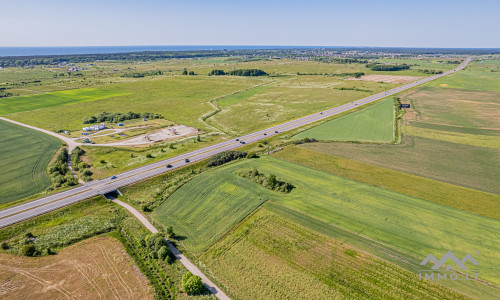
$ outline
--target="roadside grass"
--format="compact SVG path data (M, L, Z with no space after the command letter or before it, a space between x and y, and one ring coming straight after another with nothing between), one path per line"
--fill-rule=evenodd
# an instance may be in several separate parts
M429 129L420 127L408 126L402 126L402 133L408 135L437 140L473 146L496 149L500 149L500 136L496 136L473 134L462 133L450 131L445 131Z
M447 88L460 89L485 92L488 91L493 91L500 92L500 73L498 67L498 61L486 60L482 63L476 61L472 62L466 69L429 83L426 85L430 87L440 87L441 84L447 84ZM496 67L496 72L492 72L490 71Z
M418 297L422 298L465 298L461 295L432 282L419 280L417 275L365 253L343 243L310 230L266 210L260 209L202 256L202 260L215 275L224 282L236 299L321 299L353 298L378 299Z
M9 114L48 108L77 103L94 101L104 99L112 98L126 95L126 93L115 91L91 88L83 88L81 89L67 90L33 95L7 98L0 101L0 115L5 115Z
M500 150L453 143L418 137L403 135L401 145L335 143L315 143L302 145L303 148L353 160L431 179L495 194L500 194L500 187L498 183L500 179L500 169L496 166L500 165Z
M301 132L292 138L296 139L313 138L319 140L352 141L369 142L391 142L394 138L394 101L391 97L362 110L337 119L332 120L312 128Z
M46 170L49 163L61 144L60 140L49 135L27 128L4 121L0 120L0 204L7 203L25 198L43 191L50 186L51 182Z
M472 248L481 252L481 278L494 284L500 285L494 271L498 268L499 254L496 242L500 223L495 220L435 203L347 179L270 157L257 159L244 160L203 173L184 185L163 203L153 214L153 218L165 226L172 225L175 231L185 238L182 242L190 252L203 251L265 200L271 200L293 209L349 231L379 241L423 260L430 252L438 255L452 249L455 254L463 258ZM288 194L277 193L240 177L235 173L254 167L265 174L274 174L279 178L294 185L294 189Z
M81 158L87 161L91 166L91 170L94 174L93 179L99 179L134 168L147 164L165 159L184 153L208 146L224 140L223 136L217 135L202 136L201 142L196 142L196 136L191 137L169 143L158 143L145 147L110 147L88 146L81 146L86 152L86 156ZM172 143L173 149L169 148ZM151 154L151 158L146 157Z
M394 191L429 201L481 215L495 219L500 220L500 212L497 208L500 203L500 196L438 181L393 170L363 163L353 160L317 152L302 147L290 146L282 150L273 154L275 157L332 174Z
M8 243L14 253L18 249L19 243L22 243L26 234L30 232L33 236L41 238L39 243L35 238L35 246L46 246L54 250L58 250L63 247L97 234L111 230L114 226L109 222L113 217L113 204L102 197L98 196L64 208L4 228L0 232L0 241Z

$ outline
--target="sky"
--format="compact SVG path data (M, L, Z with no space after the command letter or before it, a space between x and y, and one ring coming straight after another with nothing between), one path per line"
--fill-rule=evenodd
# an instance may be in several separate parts
M285 1L261 0L244 1L232 0L135 0L80 0L0 0L0 47L43 46L112 46L153 45L257 45L411 47L476 48L500 48L500 0L453 1L443 0L349 0L289 0Z

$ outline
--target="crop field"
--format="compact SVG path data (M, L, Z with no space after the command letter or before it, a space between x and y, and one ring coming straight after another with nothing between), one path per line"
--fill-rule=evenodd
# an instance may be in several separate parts
M185 184L166 200L152 214L153 218L164 226L173 226L175 232L182 237L182 242L191 252L202 252L221 237L237 223L265 201L265 193L255 192L254 183L232 173L225 172L221 173L215 170L194 178Z
M496 149L500 149L500 136L496 136L464 133L459 132L438 130L419 127L409 126L403 126L402 133L408 135L449 142L474 146L481 147Z
M382 167L375 166L344 158L317 152L301 147L291 146L273 154L275 157L322 171L354 180L426 200L488 217L495 219L500 220L500 212L497 208L500 201L500 196L438 181L405 173ZM418 185L418 189L414 188Z
M496 194L500 194L500 187L498 183L500 176L500 171L497 167L500 163L500 150L441 141L419 137L403 136L402 143L398 145L393 145L322 143L309 144L301 146L306 149L359 161L365 163L402 172L424 177L439 181Z
M463 298L459 294L429 281L420 281L415 274L390 264L333 239L310 230L265 210L261 209L208 251L202 258L209 269L226 284L237 299L319 299L356 298L372 299L403 298Z
M302 132L294 136L295 139L312 138L319 140L352 141L385 142L391 142L394 138L394 103L392 97L377 103L362 110L327 122Z
M454 249L455 254L462 257L471 249L476 249L481 252L482 262L481 274L483 279L499 285L498 278L494 275L498 265L497 233L500 228L500 222L495 220L381 188L349 180L316 170L269 157L247 160L216 169L198 176L173 194L153 215L156 220L165 225L171 225L182 235L187 235L186 246L189 239L188 232L197 243L205 242L205 247L209 245L210 240L204 236L205 232L212 232L209 236L215 241L213 232L218 231L218 237L225 233L218 228L226 228L227 220L212 216L236 204L227 204L232 199L240 207L249 207L241 203L254 202L253 209L259 201L270 200L278 203L354 233L360 234L386 244L423 259L430 253L440 255L446 249ZM264 174L274 174L279 178L296 186L290 194L284 194L268 190L260 185L243 179L236 172L256 168ZM174 211L169 207L179 207ZM234 218L233 225L239 221ZM174 203L171 199L180 199ZM175 223L182 223L177 228ZM227 199L228 195L232 195L231 199ZM200 232L194 231L203 228Z
M84 88L82 89L70 90L53 92L28 96L25 96L6 98L0 100L0 115L4 115L21 112L54 107L65 105L111 98L125 95L126 94L114 91L91 88Z
M20 126L4 121L0 120L0 203L5 203L17 200L33 195L42 191L50 185L50 181L46 169L50 161L62 143L56 138L46 134Z
M153 299L153 292L146 277L142 274L117 240L110 237L97 237L79 243L61 251L57 255L38 258L22 257L10 254L0 253L0 298L5 299L25 299L29 298L40 299L70 298L91 299L106 298Z

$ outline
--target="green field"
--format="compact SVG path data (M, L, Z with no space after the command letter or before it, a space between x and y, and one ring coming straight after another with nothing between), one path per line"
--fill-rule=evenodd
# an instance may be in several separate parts
M471 189L405 173L352 160L317 152L302 147L292 146L277 152L273 155L281 159L354 180L394 191L415 197L430 201L500 220L500 212L497 208L500 202L500 196Z
M42 191L50 185L50 179L47 173L47 166L59 147L61 146L61 142L56 138L46 134L7 122L0 120L0 203L7 203L27 197Z
M499 259L496 242L500 225L498 221L431 202L373 186L356 182L302 166L269 157L258 159L246 160L204 173L185 185L164 202L153 215L156 220L165 225L173 225L175 230L188 237L183 241L188 249L204 249L230 229L229 223L234 224L263 200L271 200L331 224L389 245L406 253L422 258L431 253L442 255L449 249L453 249L455 254L463 257L471 248L480 251L482 259L481 278L498 285L499 281L495 274ZM235 173L254 167L266 174L273 174L296 187L289 195L268 190L260 185L241 178ZM227 212L238 208L249 208L245 213L233 214L228 217Z
M306 149L359 161L365 163L387 168L452 184L496 194L500 194L500 187L498 183L500 179L500 150L447 142L412 136L403 136L401 145L354 144L342 143L317 143L301 145Z
M254 192L254 183L228 172L221 173L217 169L196 177L185 184L166 200L152 214L153 218L164 226L173 226L175 233L183 237L182 241L191 252L202 252L219 239L238 222L245 217L266 200L265 193Z
M361 298L365 299L444 298L460 299L464 297L457 293L429 281L420 281L415 274L390 264L333 239L307 229L297 224L265 210L261 209L207 252L202 259L211 272L226 285L235 299L316 299Z
M189 77L162 77L141 81L130 81L110 84L106 85L106 90L122 96L89 102L47 108L41 111L22 112L10 115L9 118L28 124L50 130L58 130L62 128L72 130L78 130L83 127L82 118L104 112L117 112L126 113L130 111L142 113L147 112L153 112L161 114L164 118L178 123L204 129L206 125L200 120L201 116L213 110L208 101L229 94L260 84L260 80L252 78L219 78L206 76L202 77Z
M223 107L238 103L239 102L251 97L256 94L265 90L269 88L268 86L259 86L232 95L225 97L224 97L218 101L219 105Z
M114 91L91 88L83 88L79 89L53 92L28 96L23 96L0 99L0 115L4 115L21 112L37 110L65 105L111 98L126 95L123 93Z
M393 99L389 98L377 103L362 110L327 122L302 132L294 136L295 139L313 138L319 140L352 141L375 142L391 142L394 138L394 108Z

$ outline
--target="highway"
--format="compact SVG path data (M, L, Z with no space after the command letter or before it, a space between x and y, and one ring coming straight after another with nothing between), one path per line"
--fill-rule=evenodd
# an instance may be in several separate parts
M115 179L108 178L89 182L84 185L29 202L9 208L0 211L0 228L64 207L97 195L106 193L117 189L170 171L208 158L218 153L239 148L247 144L253 143L290 130L325 119L363 105L412 88L416 86L450 74L463 69L471 60L470 56L455 69L439 74L428 77L364 98L333 108L319 112L236 138L193 151L117 174ZM172 167L167 168L168 164Z

